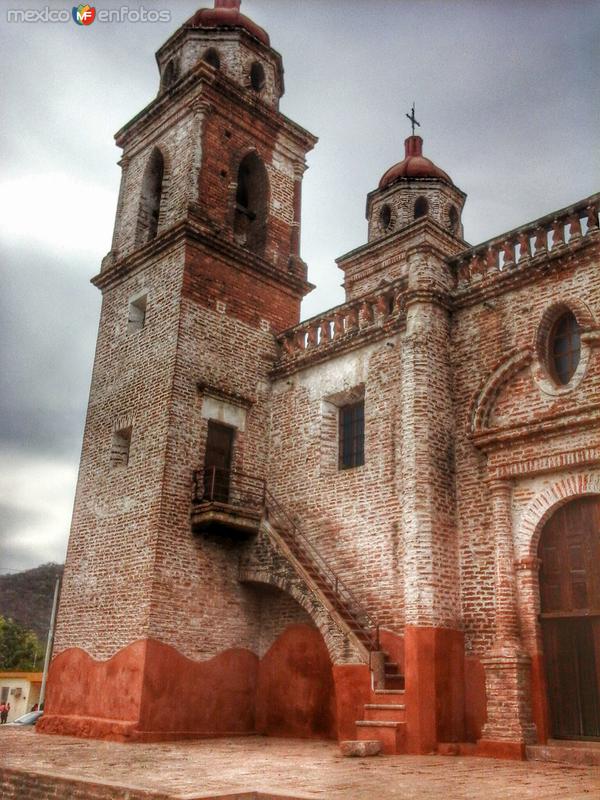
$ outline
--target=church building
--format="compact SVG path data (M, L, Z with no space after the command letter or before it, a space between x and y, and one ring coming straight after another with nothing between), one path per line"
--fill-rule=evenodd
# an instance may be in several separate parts
M380 743L385 753L459 753L523 759L529 746L555 739L600 739L600 274L597 194L471 247L463 238L464 191L431 159L420 135L408 136L403 158L378 177L366 199L368 241L337 259L345 291L344 303L301 323L299 304L312 287L300 251L301 190L307 155L317 138L278 111L284 89L282 60L265 31L241 13L239 0L215 0L214 8L197 10L156 52L160 81L156 98L116 134L122 175L112 246L93 281L103 298L92 383L42 731L133 742L255 734Z

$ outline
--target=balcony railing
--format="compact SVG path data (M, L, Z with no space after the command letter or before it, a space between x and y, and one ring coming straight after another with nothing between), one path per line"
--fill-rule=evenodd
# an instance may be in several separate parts
M209 503L218 503L235 507L253 509L262 511L266 504L266 490L265 481L247 474L213 466L194 472L193 505L199 505Z
M350 626L368 646L369 650L379 650L379 628L377 623L349 588L321 555L317 549L301 530L281 504L266 489L266 516L270 523L275 527L294 555L301 563L310 564L315 572L317 584L324 584L334 596L334 606Z
M524 270L543 259L572 251L576 246L598 234L598 210L600 203L600 195L596 194L572 206L553 213L480 244L448 259L457 276L458 289L462 290L483 280Z
M406 279L402 278L361 298L353 300L333 308L324 314L309 319L285 331L278 336L277 340L281 348L281 360L285 361L310 353L327 349L334 346L347 339L351 339L369 330L384 326L404 316L405 310Z

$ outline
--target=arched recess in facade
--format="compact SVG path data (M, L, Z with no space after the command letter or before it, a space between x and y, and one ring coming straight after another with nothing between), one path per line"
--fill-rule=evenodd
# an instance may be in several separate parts
M540 593L539 555L540 541L546 527L559 509L584 498L600 497L600 472L588 471L564 477L543 489L528 503L515 532L515 565L517 577L521 635L524 647L532 659L532 698L535 720L542 737L551 736L556 719L552 720L551 702L548 696L548 674L541 620L542 607Z
M165 215L165 201L167 193L170 173L168 156L162 148L154 147L145 168L142 183L136 230L136 244L140 246L149 242L157 236L159 227Z
M300 581L283 572L252 565L248 565L240 570L239 579L242 583L249 584L264 585L278 589L289 595L294 600L306 611L322 636L331 659L332 664L359 664L364 662L364 658L349 636L343 633L333 621L326 608L312 593L305 591Z
M236 189L233 226L235 239L240 244L258 255L262 255L265 248L267 236L267 224L269 200L269 182L266 167L256 152L252 150L243 157L238 167Z
M600 471L595 471L576 474L565 477L546 488L533 498L523 514L518 530L516 545L516 552L517 558L537 558L540 535L545 524L560 506L579 497L590 495L600 495Z
M507 354L496 365L483 384L476 392L471 402L469 416L471 433L478 433L484 430L488 426L495 402L500 392L506 384L510 382L519 372L530 364L533 358L533 352L530 347Z

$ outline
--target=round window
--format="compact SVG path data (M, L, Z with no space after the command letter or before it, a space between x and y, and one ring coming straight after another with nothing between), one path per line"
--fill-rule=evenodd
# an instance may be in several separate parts
M266 80L264 68L260 62L253 62L250 71L250 79L251 87L256 91L260 91L265 87Z
M392 212L390 207L388 204L384 204L381 208L379 214L379 222L382 229L386 231L390 229L392 221Z
M568 384L575 372L580 361L581 353L580 327L574 314L569 310L562 314L555 322L551 329L548 344L549 367L554 380L563 385Z

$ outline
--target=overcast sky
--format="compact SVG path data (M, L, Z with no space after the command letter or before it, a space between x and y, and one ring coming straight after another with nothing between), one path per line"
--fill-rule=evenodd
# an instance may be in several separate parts
M464 216L465 238L474 244L599 190L598 159L600 4L595 0L486 0L455 2L443 0L244 0L242 10L267 30L284 60L286 91L281 108L284 113L320 137L304 180L302 250L317 288L305 302L304 317L343 301L334 258L366 241L365 198L387 168L403 157L403 140L411 131L404 114L415 100L425 154L439 164L468 195ZM67 10L73 3L0 0L0 57L2 78L0 203L2 428L0 442L0 572L64 559L99 315L100 293L88 283L110 245L119 178L113 134L155 96L159 84L154 52L201 4L192 1L134 0L128 7L171 10L170 23L96 23L84 28L69 22L7 23L7 8ZM120 8L126 0L109 0L96 8Z

